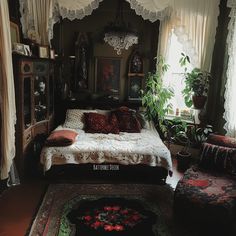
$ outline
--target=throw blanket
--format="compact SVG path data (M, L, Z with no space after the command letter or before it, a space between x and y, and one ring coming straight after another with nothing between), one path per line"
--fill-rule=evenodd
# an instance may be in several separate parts
M125 165L136 164L145 164L151 166L161 166L172 172L172 164L170 151L169 151L160 138L158 132L153 128L149 129L142 129L140 133L131 133L121 132L118 136L118 134L86 133L82 130L77 130L78 134L76 142L69 146L65 147L43 147L41 154L41 162L44 166L44 170L46 171L50 169L52 165L72 164L89 163L97 164L106 162L109 163L116 163ZM59 130L63 130L62 125L56 129Z

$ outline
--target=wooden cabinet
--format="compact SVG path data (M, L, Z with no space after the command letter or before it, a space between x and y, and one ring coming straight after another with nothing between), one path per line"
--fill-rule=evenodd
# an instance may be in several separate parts
M33 153L28 150L34 150L33 146L35 141L39 135L45 135L45 138L53 128L54 110L54 72L53 63L51 60L43 59L35 59L24 56L17 55L13 55L14 73L16 100L17 119L16 130L16 161L18 169L21 175L24 175L26 163L26 155L30 155L30 158L35 158Z

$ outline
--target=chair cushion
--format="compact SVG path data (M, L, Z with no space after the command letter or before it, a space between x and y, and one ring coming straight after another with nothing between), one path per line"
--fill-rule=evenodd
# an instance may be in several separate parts
M226 136L219 135L213 134L209 135L209 136L207 140L207 143L211 143L212 144L226 147L231 148L236 148L236 139L234 138L233 138Z
M236 218L236 181L235 177L223 174L219 174L219 172L205 172L201 170L194 170L193 168L189 168L185 173L182 179L178 183L175 191L174 202L175 210L182 214L186 214L188 218L193 216L199 219L211 221L217 220L218 221L230 221Z

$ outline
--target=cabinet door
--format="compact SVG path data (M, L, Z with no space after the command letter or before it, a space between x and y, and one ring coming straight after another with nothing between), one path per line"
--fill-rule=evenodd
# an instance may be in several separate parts
M24 111L23 118L23 124L25 129L29 128L32 124L32 103L31 90L32 76L24 76L23 79L23 113Z
M48 119L47 118L47 93L46 88L47 90L46 83L47 85L47 80L46 76L42 75L40 76L35 76L34 85L34 100L35 104L34 109L34 113L35 121L37 122Z
M48 103L47 91L48 87L48 63L46 62L35 62L34 65L34 76L35 74L34 83L34 102L35 104L34 109L34 113L35 121L37 122L42 121L47 119Z
M49 79L49 115L50 117L53 113L54 109L54 72L53 67L50 68Z

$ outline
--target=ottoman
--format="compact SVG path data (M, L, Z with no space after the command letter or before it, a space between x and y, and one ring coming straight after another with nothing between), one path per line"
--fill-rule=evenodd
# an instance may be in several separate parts
M233 226L231 225L236 224L236 178L233 176L211 171L211 172L195 168L189 168L185 173L183 177L179 182L176 187L174 197L174 211L175 215L178 219L187 220L198 222L203 222L207 224L212 224L225 227Z

